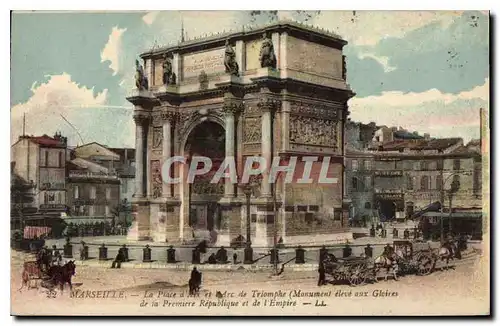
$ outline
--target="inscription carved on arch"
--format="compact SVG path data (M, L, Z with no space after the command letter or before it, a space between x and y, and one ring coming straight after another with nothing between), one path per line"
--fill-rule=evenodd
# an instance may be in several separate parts
M309 104L297 102L292 102L290 108L291 113L297 115L301 115L315 117L319 117L325 119L331 120L335 120L339 118L339 113L337 108L324 106L325 105Z

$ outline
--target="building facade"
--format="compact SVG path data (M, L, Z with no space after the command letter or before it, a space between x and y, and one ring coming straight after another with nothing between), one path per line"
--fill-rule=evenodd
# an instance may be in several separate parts
M16 162L13 166L13 173L25 180L34 184L34 206L38 207L38 212L45 215L50 215L59 216L67 211L66 200L66 161L67 139L57 132L52 138L46 135L38 137L30 136L21 136L17 142L11 146L11 162Z
M119 156L119 161L114 163L115 170L120 180L120 197L122 200L125 199L129 202L131 202L135 191L135 149L131 148L108 148Z
M305 162L300 158L313 155L320 158L312 164L311 175L318 175L323 159L329 160L328 177L337 179L334 183L313 186L294 182L286 184L281 176L274 185L269 182L269 166L264 172L251 200L251 215L252 244L270 245L275 231L285 242L322 233L341 240L352 236L348 231L348 206L343 195L344 123L348 113L347 102L353 94L346 82L345 58L342 54L342 47L347 43L338 36L292 23L280 23L263 28L230 34L219 34L213 37L183 43L143 54L145 68L138 67L136 82L138 87L127 99L135 105L136 139L136 185L134 201L135 223L129 235L133 239L152 239L156 241L173 241L190 239L195 232L215 230L218 234L217 243L226 245L239 235L246 235L246 207L243 191L227 179L218 184L211 184L201 177L191 185L185 182L187 167L193 156L202 155L210 157L217 164L227 157L234 157L240 176L246 157L263 156L269 163L278 156L283 164L288 164L291 156L298 156L297 171L304 171ZM161 173L164 160L173 156L185 157L188 164L174 166L172 176L180 177L181 183L171 185L162 182ZM275 212L273 196L278 206Z
M71 159L68 163L67 174L67 204L69 209L69 213L65 220L68 223L79 224L83 223L110 222L115 219L116 210L120 202L120 180L116 172L115 165L119 158L117 154L109 150L105 146L95 143L90 143L75 148L72 153Z

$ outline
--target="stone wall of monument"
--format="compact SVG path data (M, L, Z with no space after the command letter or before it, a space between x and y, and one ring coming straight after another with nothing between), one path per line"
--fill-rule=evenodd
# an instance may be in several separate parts
M246 65L245 70L253 70L258 69L262 66L260 66L259 55L262 42L263 41L259 39L247 42L246 41L245 45Z
M342 79L342 70L343 66L342 51L319 44L307 41L289 36L287 40L287 61L286 65L287 69L291 69L301 71L332 77L333 78Z

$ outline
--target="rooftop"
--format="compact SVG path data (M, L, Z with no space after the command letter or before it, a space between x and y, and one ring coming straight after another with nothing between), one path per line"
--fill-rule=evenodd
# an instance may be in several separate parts
M196 45L214 43L221 41L223 41L229 37L234 38L239 37L243 37L281 29L286 29L295 32L299 32L310 34L311 37L318 37L324 39L343 45L348 43L339 35L331 31L311 25L309 25L289 20L280 20L280 21L260 26L244 25L240 29L236 30L223 31L219 33L205 35L173 44L171 44L144 52L140 57L145 57L190 47Z
M20 136L19 139L28 139L37 144L48 147L66 147L66 138L59 135L55 135L58 137L51 137L45 134L42 136Z
M382 151L398 151L406 149L413 150L443 150L448 148L462 141L462 138L442 138L440 139L410 139L406 140L400 139L384 143L377 146L373 146L369 149L375 150Z

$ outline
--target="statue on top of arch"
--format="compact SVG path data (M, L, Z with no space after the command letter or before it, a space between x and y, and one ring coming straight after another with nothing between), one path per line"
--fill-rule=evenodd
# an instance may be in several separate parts
M172 62L172 55L170 54L165 54L164 58L163 67L163 82L166 86L171 85L175 85L176 83L176 75L174 71L173 73Z
M239 76L239 67L237 62L236 61L236 54L229 42L229 40L226 40L225 47L226 45L224 62L225 66L225 72L235 76Z
M261 67L263 68L268 67L276 69L276 58L272 41L265 32L263 35L261 47L260 52L260 59Z
M148 81L147 76L145 76L144 70L142 66L139 62L140 61L136 59L136 71L135 76L136 86L139 91L146 90L148 90Z

